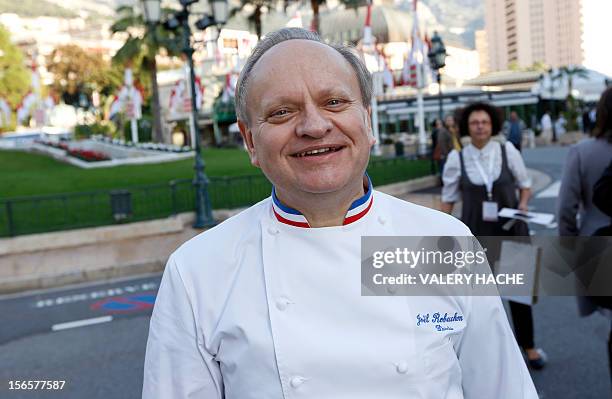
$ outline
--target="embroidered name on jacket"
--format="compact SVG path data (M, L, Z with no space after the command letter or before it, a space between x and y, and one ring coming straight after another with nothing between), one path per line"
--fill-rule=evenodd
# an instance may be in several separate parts
M462 322L464 320L463 315L461 315L456 312L451 316L447 313L442 314L438 312L431 314L431 318L429 313L416 315L416 325L419 326L426 324L434 324L434 328L438 331L445 331L454 330L452 323Z

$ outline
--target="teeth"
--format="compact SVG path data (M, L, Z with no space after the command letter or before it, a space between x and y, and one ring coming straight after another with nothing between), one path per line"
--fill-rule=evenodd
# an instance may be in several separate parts
M310 151L304 152L297 154L298 157L302 157L308 155L312 155L333 151L333 148L329 147L327 148L323 148Z

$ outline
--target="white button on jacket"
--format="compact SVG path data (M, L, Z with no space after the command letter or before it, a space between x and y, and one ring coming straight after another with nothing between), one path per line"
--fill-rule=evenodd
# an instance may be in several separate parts
M282 224L272 215L270 199L265 200L186 243L171 256L164 274L151 320L144 372L143 398L262 399L290 398L337 399L418 399L537 399L537 394L511 331L500 299L491 297L457 297L361 296L360 236L465 236L471 233L461 222L447 215L375 192L372 207L364 217L347 226L309 229ZM462 319L453 323L453 330L437 331L432 324L417 323L417 315L434 314L460 315Z

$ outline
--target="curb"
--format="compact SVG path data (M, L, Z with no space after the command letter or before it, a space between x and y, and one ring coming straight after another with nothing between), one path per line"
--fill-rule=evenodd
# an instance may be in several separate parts
M77 270L69 272L35 277L28 276L5 279L0 281L0 295L13 294L19 292L33 290L38 290L94 281L105 281L121 277L142 275L160 272L162 272L165 266L164 262L158 262L154 261L142 263L108 267L90 270Z

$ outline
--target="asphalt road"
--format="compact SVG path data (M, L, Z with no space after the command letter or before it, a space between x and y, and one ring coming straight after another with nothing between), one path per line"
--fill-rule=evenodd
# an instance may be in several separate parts
M143 363L150 316L161 275L145 277L28 294L0 299L0 312L3 316L0 331L0 398L137 398L141 396ZM10 389L10 382L15 380L52 381L65 381L62 390L42 390L20 391Z
M150 315L160 275L148 277L34 293L26 293L16 297L0 297L0 398L81 398L96 399L141 397L143 362ZM606 344L611 322L598 314L582 319L578 315L574 298L541 298L534 310L537 345L543 347L549 355L549 364L544 370L531 373L543 399L599 399L612 398L612 394L607 365ZM535 211L554 212L556 205L555 183L561 178L561 168L566 152L564 148L525 150L524 155L528 166L547 173L552 179L552 185L541 191L531 203ZM61 391L23 391L9 390L9 380L60 380L66 383ZM535 228L536 234L555 234L555 229Z

